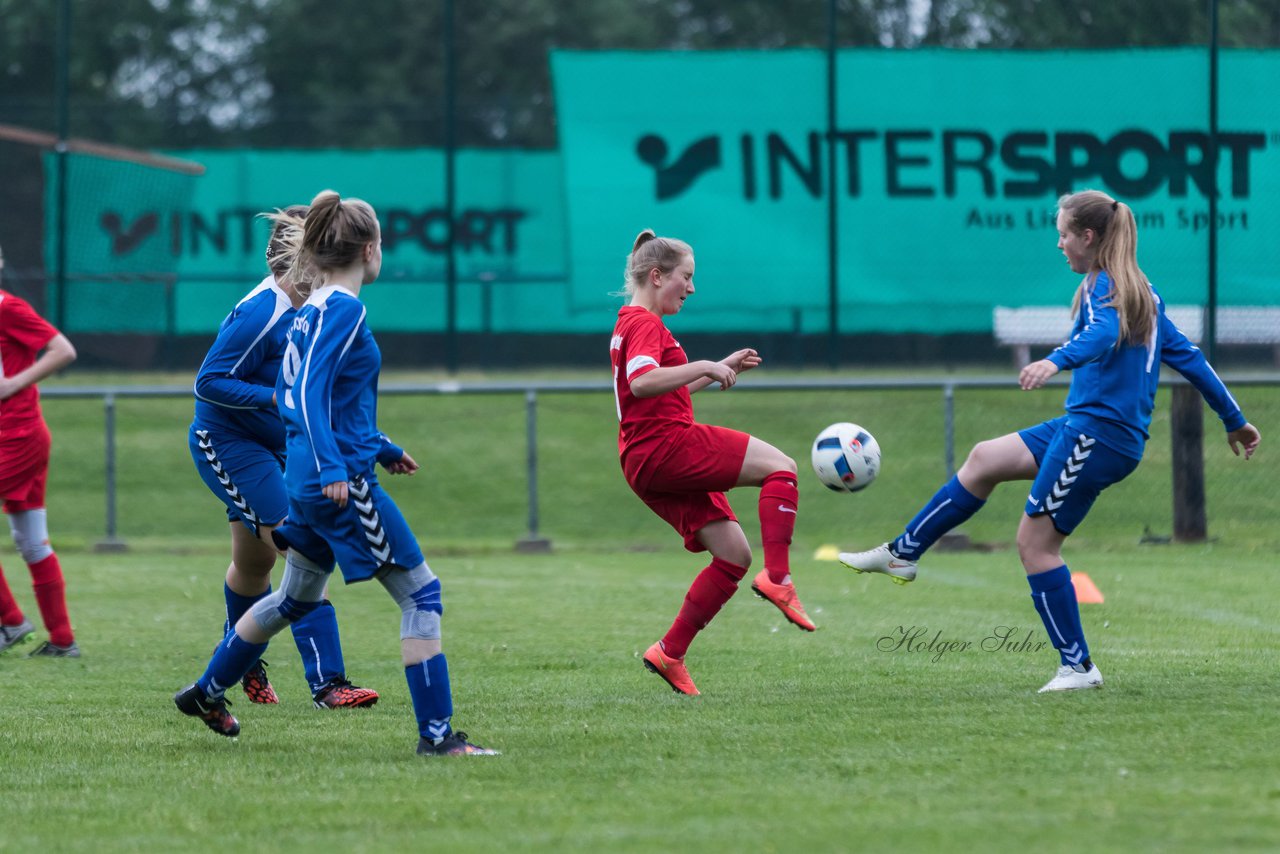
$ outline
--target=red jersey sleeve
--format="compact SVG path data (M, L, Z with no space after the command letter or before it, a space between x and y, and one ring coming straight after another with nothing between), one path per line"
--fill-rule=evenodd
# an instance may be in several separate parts
M6 342L29 351L33 356L43 349L58 333L57 329L37 314L26 301L5 292L0 300L0 334Z

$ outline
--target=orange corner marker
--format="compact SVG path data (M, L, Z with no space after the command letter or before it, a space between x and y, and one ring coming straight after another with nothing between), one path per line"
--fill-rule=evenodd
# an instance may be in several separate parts
M1104 596L1089 576L1083 573L1071 572L1071 578L1076 591L1077 602L1087 604L1100 604L1104 602Z

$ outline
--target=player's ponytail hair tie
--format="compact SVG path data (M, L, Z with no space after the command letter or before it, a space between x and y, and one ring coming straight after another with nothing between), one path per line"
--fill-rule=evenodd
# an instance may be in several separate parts
M1118 200L1113 200L1111 204L1111 208L1113 212L1117 211L1119 204Z

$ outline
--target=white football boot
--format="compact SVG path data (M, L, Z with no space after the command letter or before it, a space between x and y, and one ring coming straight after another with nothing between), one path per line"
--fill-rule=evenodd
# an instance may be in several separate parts
M885 543L871 550L857 553L838 553L838 561L858 573L880 573L888 575L896 584L903 585L914 580L917 574L917 563L898 557L890 551L889 544Z
M1063 665L1058 670L1055 676L1047 683L1039 689L1038 693L1055 692L1103 687L1103 677L1095 664L1084 672L1079 671L1070 665Z

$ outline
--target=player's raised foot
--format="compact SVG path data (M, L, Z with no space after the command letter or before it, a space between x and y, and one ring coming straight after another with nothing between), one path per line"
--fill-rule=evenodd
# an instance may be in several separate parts
M174 695L174 701L179 711L186 715L200 718L214 732L227 737L236 737L240 731L240 724L227 710L228 700L209 698L197 684L194 683Z
M1098 668L1090 662L1086 665L1087 669L1082 671L1071 665L1064 665L1059 668L1055 676L1037 692L1041 693L1067 691L1084 689L1099 688L1103 686L1103 678Z
M56 645L49 641L45 641L28 654L26 658L39 658L43 657L56 658L60 657L73 658L81 657L80 649L75 642L65 646Z
M775 605L790 622L802 630L812 632L817 628L805 611L797 596L794 583L776 584L770 580L766 571L762 570L753 578L752 589L757 596Z
M379 696L375 690L355 686L344 677L340 677L329 681L313 695L313 702L316 708L325 709L370 707L378 702Z
M459 731L454 731L438 742L425 737L421 737L416 751L418 755L444 756L449 755L500 755L500 751L480 746L469 742L467 733Z
M34 626L30 621L24 618L20 624L10 626L0 625L0 653L27 640L34 631Z
M250 702L257 704L278 704L278 697L267 676L266 671L267 662L259 660L241 680L242 687Z
M917 574L917 562L898 557L891 550L887 543L867 551L855 553L840 552L837 559L844 565L859 573L880 573L888 575L896 584L902 585L913 581Z
M644 665L648 670L661 676L671 687L675 692L691 696L701 695L688 673L683 659L678 659L667 656L661 646L661 642L655 642L645 653L643 657Z

